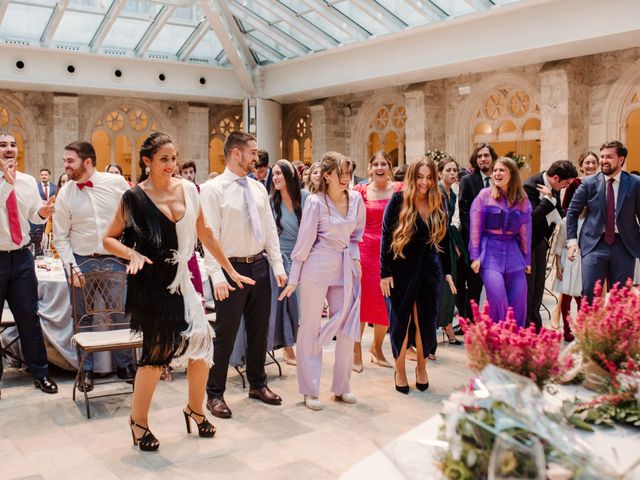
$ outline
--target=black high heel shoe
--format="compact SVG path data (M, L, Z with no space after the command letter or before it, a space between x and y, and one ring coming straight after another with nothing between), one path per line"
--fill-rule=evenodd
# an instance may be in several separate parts
M416 388L420 391L426 391L429 387L429 382L425 383L419 383L417 380L417 367L416 369Z
M215 426L210 423L205 416L205 415L197 413L192 410L188 404L185 408L189 411L182 410L185 418L187 433L191 434L191 429L190 418L197 424L198 432L200 437L210 438L214 436L216 432ZM199 417L203 419L200 422L194 417Z
M145 451L157 451L159 447L159 442L149 429L148 427L145 427L138 424L130 417L130 425L133 441L134 446L138 446L140 450ZM144 432L142 436L138 438L135 434L134 427L140 428Z
M401 386L397 385L396 380L395 382L396 377L396 373L394 371L394 382L396 391L397 391L406 395L409 393L410 389L411 388L407 385L408 386Z

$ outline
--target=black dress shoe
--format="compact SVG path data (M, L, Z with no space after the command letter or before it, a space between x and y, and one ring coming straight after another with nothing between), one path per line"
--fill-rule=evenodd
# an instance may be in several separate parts
M207 408L211 413L213 415L219 418L231 418L232 414L223 397L215 397L207 400Z
M94 373L92 370L88 370L83 372L84 380L84 384L86 387L86 392L91 392L94 388ZM83 386L82 382L78 382L78 386L77 387L80 392L84 392L85 390Z
M248 394L249 398L261 400L263 402L270 405L281 405L282 401L281 397L274 393L267 387L261 387L263 388L250 389Z
M121 379L127 380L128 382L126 383L133 383L133 379L135 378L136 373L132 366L130 365L129 365L125 367L117 367L117 376Z
M53 394L58 393L58 387L54 380L49 377L45 375L45 376L34 378L34 386L39 389L44 393Z
M408 385L404 386L399 386L396 382L396 374L394 371L394 382L396 391L403 394L408 395L410 388Z

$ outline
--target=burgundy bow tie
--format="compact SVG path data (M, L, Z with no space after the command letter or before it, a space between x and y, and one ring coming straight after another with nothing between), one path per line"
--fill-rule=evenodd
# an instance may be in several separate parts
M76 184L79 190L81 190L86 187L93 187L93 184L91 180L87 180L89 181L82 183L78 183Z

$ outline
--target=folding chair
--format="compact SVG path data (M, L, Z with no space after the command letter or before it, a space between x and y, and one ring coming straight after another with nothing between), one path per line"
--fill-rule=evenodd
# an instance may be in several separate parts
M72 294L74 331L71 341L76 348L78 360L78 369L73 388L73 401L76 401L76 390L82 384L87 418L90 418L90 407L83 368L86 357L91 353L121 350L133 350L134 362L136 358L136 348L142 348L142 339L140 335L133 335L130 331L130 326L124 310L127 275L124 270L124 264L112 258L92 258L77 266L71 265L71 275L72 285L79 285L80 295ZM78 318L78 296L84 301L85 313ZM95 398L130 393L129 391L120 392L91 396ZM96 385L126 381L118 379L96 383Z

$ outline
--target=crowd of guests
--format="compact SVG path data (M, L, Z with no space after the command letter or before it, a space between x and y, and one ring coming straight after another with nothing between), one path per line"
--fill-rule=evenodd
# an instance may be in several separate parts
M337 401L353 404L358 401L350 386L351 373L365 370L360 340L366 325L374 327L369 359L377 366L394 369L395 390L406 395L411 388L405 360L416 359L415 386L420 392L429 389L427 361L436 359L436 329L441 326L450 344L461 345L452 324L457 314L469 317L484 288L493 321L503 321L511 308L518 324L542 327L540 313L551 239L555 231L556 287L560 293L565 339L572 339L567 319L572 298L591 297L596 280L611 286L633 276L634 260L640 257L640 179L622 170L628 151L619 141L605 143L598 154L589 151L577 161L583 179L572 162L561 160L523 182L515 161L498 155L490 144L477 145L465 170L452 158L419 158L395 170L388 154L377 151L368 162L366 180L355 176L355 162L335 151L308 166L279 159L270 166L268 153L260 150L252 134L230 133L224 144L226 169L202 185L195 185L196 163L179 161L177 147L169 135L155 132L142 145L139 157L142 174L135 186L126 181L116 164L98 173L93 145L79 140L64 147L64 174L54 186L43 168L40 183L16 170L17 146L12 133L0 130L0 155L3 178L0 183L0 302L7 300L16 320L25 359L37 387L50 394L58 391L49 375L37 310L37 282L29 249L29 223L43 226L52 215L53 243L69 277L72 264L80 268L88 258L124 258L128 275L126 309L133 330L142 332L144 344L137 366L126 351L116 356L118 376L135 381L130 422L134 444L143 450L158 450L159 442L149 429L148 414L156 384L174 358L187 359L188 402L183 411L189 433L193 420L201 437L212 437L217 430L205 417L204 406L219 419L233 416L224 396L229 364L240 329L244 335L248 396L274 406L283 402L269 387L264 367L267 350L282 348L285 363L296 366L299 389L309 410L322 410L320 386L323 346L335 341L331 391ZM215 335L205 316L196 248L202 252L215 303ZM93 389L93 361L90 357L80 366L84 390ZM386 359L383 347L388 332L393 361ZM70 280L70 295L78 295L79 287Z

